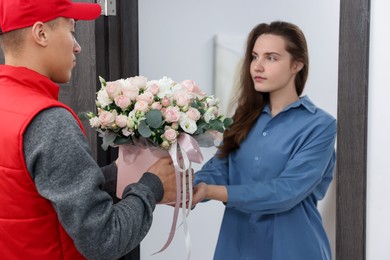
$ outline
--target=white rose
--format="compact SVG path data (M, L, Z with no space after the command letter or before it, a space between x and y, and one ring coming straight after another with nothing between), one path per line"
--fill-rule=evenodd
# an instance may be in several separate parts
M172 90L172 86L176 83L173 80L167 77L164 77L158 81L159 91L157 95L159 98L163 98L167 96L171 96L173 92Z
M101 127L100 126L100 120L99 118L95 116L96 117L94 117L90 119L89 120L90 125L95 128Z
M98 106L103 107L105 107L111 104L113 101L108 95L108 94L105 89L101 89L100 91L99 89L97 96Z
M144 89L147 83L147 78L143 76L134 76L136 77L131 77L126 80L132 85L137 87L141 89Z
M209 123L211 121L209 120L214 120L216 118L215 115L214 111L217 109L214 107L210 107L205 113L203 116L205 121L207 122L205 123Z
M206 101L209 107L210 106L216 106L218 105L220 101L219 98L215 98L214 96L208 96L206 99Z
M133 135L134 132L133 131L129 131L129 129L128 128L124 128L123 130L122 128L122 134L127 137L131 135Z

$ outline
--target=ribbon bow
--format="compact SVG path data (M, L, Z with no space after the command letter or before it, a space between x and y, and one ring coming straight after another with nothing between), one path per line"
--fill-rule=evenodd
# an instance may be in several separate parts
M179 210L181 201L182 201L182 211L184 232L187 251L187 259L189 259L191 255L191 242L189 234L187 219L192 203L193 196L192 177L192 173L191 162L202 163L203 159L203 156L196 140L188 134L181 133L176 143L172 144L169 153L173 161L176 171L176 199L173 219L168 239L162 248L157 252L155 254L162 252L169 246L173 239L175 233ZM189 208L186 209L187 191L189 195L189 203L188 201ZM187 175L188 177L188 191L186 186ZM180 158L177 158L179 154Z

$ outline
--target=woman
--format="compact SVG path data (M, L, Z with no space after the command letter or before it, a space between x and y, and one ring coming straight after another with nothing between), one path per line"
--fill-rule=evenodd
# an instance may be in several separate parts
M314 105L307 96L301 97L308 74L308 52L305 37L299 28L291 23L277 21L269 24L258 24L249 35L241 75L241 88L233 125L224 135L223 143L219 148L216 155L206 163L200 171L195 174L195 184L194 203L210 199L222 201L226 205L216 249L214 259L227 259L304 260L331 259L330 247L317 206L317 201L324 197L332 179L335 161L336 120L330 115Z

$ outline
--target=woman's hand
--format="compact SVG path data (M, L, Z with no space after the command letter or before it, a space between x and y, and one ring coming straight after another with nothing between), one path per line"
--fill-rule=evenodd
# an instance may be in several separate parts
M223 202L227 202L228 200L228 196L227 189L225 186L219 185L209 185L205 183L200 183L195 187L194 192L193 201L192 206L194 206L198 203L204 200L210 199L211 200L215 200Z
M206 199L207 188L207 184L205 183L199 183L195 188L193 192L194 192L193 195L192 207L193 207L198 203Z

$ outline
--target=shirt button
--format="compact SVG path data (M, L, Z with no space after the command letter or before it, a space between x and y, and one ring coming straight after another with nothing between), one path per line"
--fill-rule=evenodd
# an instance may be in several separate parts
M262 135L265 136L267 135L267 132L263 132Z
M256 156L255 158L254 156L254 160L258 161L259 159L260 158Z

